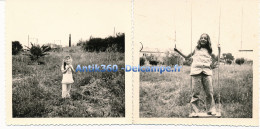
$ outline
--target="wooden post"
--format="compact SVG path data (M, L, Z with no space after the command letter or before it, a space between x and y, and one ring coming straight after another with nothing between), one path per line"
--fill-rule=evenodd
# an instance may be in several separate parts
M28 48L29 46L29 34L28 36Z
M69 47L71 47L71 34L69 34Z

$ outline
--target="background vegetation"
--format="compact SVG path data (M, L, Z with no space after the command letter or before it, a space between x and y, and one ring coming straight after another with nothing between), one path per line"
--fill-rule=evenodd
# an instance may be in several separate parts
M117 33L115 37L111 36L108 37L103 39L101 38L96 38L90 37L90 39L86 41L84 41L80 40L77 44L77 46L82 46L82 47L85 51L92 52L96 51L99 52L111 51L118 52L125 52L125 43L124 45L125 38L125 34L123 33Z
M146 73L140 72L140 117L188 117L190 110L190 106L189 102L191 98L190 75L189 77L190 70L190 66L183 66L180 72L165 72L162 74L155 72ZM213 78L214 96L217 106L220 106L221 112L223 118L252 118L252 98L253 76L253 70L251 64L237 65L220 65L219 73L220 73L219 79L220 89L217 85L217 69L214 69L213 74ZM220 99L220 103L218 103L218 95L219 91L221 96ZM201 104L202 111L206 111L205 110L204 104ZM202 95L205 96L205 93L202 92Z
M77 65L85 66L95 64L113 65L116 64L120 68L125 66L124 50L119 48L123 47L116 46L116 51L112 51L113 49L107 46L106 51L92 52L86 52L85 50L97 51L94 49L83 49L79 46L63 48L58 51L50 51L46 54L47 47L36 46L31 48L32 51L37 49L37 53L43 54L40 59L35 59L44 62L41 66L33 60L29 55L36 56L35 52L26 51L12 56L12 103L13 117L17 118L24 117L30 118L33 117L125 117L125 74L123 70L120 70L116 72L82 72L73 73L74 83L72 84L71 97L70 99L62 99L61 96L62 91L61 86L62 74L61 67L64 56L70 54L73 59L73 66L75 70ZM117 36L121 41L124 36L123 34ZM91 46L94 39L87 43ZM105 39L106 40L114 39L114 37ZM118 41L118 45L122 45L122 43Z

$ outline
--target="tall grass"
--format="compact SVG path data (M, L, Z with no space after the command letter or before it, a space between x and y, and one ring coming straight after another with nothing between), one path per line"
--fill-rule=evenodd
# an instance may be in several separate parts
M190 107L189 102L191 98L190 76L189 75L190 71L190 67L184 66L183 67L180 72L170 72L172 73L165 72L161 74L157 72L151 73L140 73L140 117L188 117L190 111ZM253 74L252 65L221 65L219 71L220 75L219 80L220 89L217 85L217 68L213 72L213 77L214 97L217 107L220 105L221 109L222 117L229 118L252 118L252 98ZM218 101L218 95L219 91L221 96L219 105ZM205 108L203 103L200 108ZM202 91L202 95L206 96L205 95Z
M86 72L82 73L78 72L73 74L74 82L72 86L71 99L61 99L61 85L62 75L61 70L62 60L66 54L70 54L73 59L73 66L75 70L78 64L83 65L101 64L108 65L117 64L119 68L124 66L124 53L112 52L103 52L97 53L83 52L77 47L72 48L64 48L64 51L58 53L52 52L44 58L46 65L37 65L33 64L29 65L30 59L23 55L17 55L12 57L12 89L12 103L13 117L125 117L125 76L124 71L112 72ZM100 83L94 84L92 83L96 80L100 80Z

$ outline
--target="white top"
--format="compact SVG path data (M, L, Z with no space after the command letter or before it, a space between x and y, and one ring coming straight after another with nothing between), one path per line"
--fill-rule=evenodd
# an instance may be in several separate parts
M64 83L69 84L74 82L72 74L72 71L70 67L64 74L63 72L63 76L62 83ZM61 70L64 70L64 65L62 65L61 68ZM65 65L66 69L70 66L66 65L66 67Z
M205 48L201 48L200 50L196 48L195 51L194 55L192 56L193 62L192 62L190 75L196 75L201 73L202 72L207 75L212 75L212 70L210 66L211 62L212 64L212 59L210 54L209 54L207 49Z

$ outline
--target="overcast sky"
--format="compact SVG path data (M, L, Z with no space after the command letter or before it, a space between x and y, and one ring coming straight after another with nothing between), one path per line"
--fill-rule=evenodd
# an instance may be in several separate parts
M69 34L73 35L72 36L72 43L75 44L82 38L84 40L89 39L90 36L97 37L106 37L114 34L114 26L116 32L125 32L125 27L132 25L126 23L130 20L128 20L131 16L130 9L131 1L129 0L8 0L6 4L7 19L6 26L9 41L10 40L18 40L24 45L28 45L28 34L30 38L30 42L35 42L36 40L32 38L38 38L38 42L41 44L49 42L53 43L55 40L61 40L61 45L68 45L69 38ZM59 43L58 41L55 43Z
M189 54L191 50L191 39L192 41L192 49L194 49L202 33L206 33L210 36L214 53L217 53L217 46L219 34L219 22L220 8L221 6L220 29L220 41L222 53L230 52L237 57L241 56L250 55L252 56L249 51L247 54L243 53L238 53L238 49L253 49L258 42L257 37L258 31L258 2L255 0L198 0L192 0L138 0L135 3L134 17L135 21L135 43L143 42L144 47L159 48L163 51L170 48L174 49L174 44L175 30L176 32L176 44L177 48L182 50L185 54ZM241 27L242 29L242 48L241 47ZM243 9L243 19L242 16L242 7ZM191 28L192 30L192 39L191 36ZM191 18L191 11L192 13L192 21Z
M258 23L258 15L257 0L180 0L136 0L134 3L134 37L135 45L140 45L139 42L143 43L144 47L157 48L163 51L174 48L174 44L175 30L176 32L176 46L187 55L191 50L191 40L192 42L192 49L194 49L201 34L208 33L212 40L213 53L217 53L217 47L218 39L219 35L222 53L230 52L237 57L246 55L252 57L252 54L239 53L238 49L254 49L257 43ZM91 35L94 37L106 37L114 34L114 27L117 32L127 32L126 28L131 26L131 0L21 0L8 0L6 4L6 28L7 42L18 40L24 45L28 45L28 34L30 37L30 42L37 42L32 38L37 38L39 44L48 43L52 43L56 40L60 40L63 47L68 45L69 34L72 34L72 44L76 44L80 39L87 40ZM219 22L220 6L221 6L220 29L220 36L219 33ZM241 45L241 31L242 33L242 48ZM242 15L242 7L243 9L243 18Z

